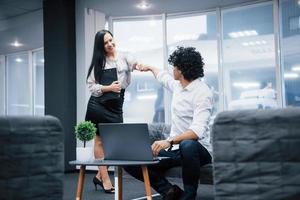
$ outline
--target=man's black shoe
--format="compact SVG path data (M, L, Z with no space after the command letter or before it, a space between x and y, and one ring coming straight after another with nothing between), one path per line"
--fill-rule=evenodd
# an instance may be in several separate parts
M173 185L171 189L169 189L169 190L164 197L163 200L179 200L181 195L183 194L183 190L179 187L177 185Z

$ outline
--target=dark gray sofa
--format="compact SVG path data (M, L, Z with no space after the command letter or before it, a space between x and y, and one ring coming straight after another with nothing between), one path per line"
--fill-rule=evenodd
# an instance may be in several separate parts
M64 151L62 127L58 119L50 116L41 117L23 116L21 117L0 117L0 200L60 200L63 196L63 160Z
M165 124L153 123L155 124L150 124L148 125L150 138L152 144L155 140L165 139L169 136L170 132L170 125ZM200 168L200 177L199 184L213 184L212 171L212 167L211 163ZM182 178L182 172L181 167L176 167L167 171L165 175L168 177L178 178Z
M212 130L213 145L215 197L216 200L296 200L300 200L300 108L287 108L286 109L266 110L250 110L221 112L215 119Z

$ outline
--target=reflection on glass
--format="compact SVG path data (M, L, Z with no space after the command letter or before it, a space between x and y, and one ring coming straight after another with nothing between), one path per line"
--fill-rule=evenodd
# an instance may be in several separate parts
M28 58L28 54L15 54L7 56L7 84L8 88L7 93L8 97L7 108L8 115L32 115L31 94L31 73L29 67Z
M33 52L33 67L35 71L34 84L35 99L34 104L34 115L44 115L44 51L42 50L38 50L40 51Z
M5 60L4 56L0 56L0 115L4 115L5 113Z
M151 65L161 69L163 69L163 42L162 35L163 35L161 18L153 18L149 19L137 19L131 20L127 19L123 21L121 20L117 20L113 21L114 38L115 38L118 51L130 52L140 63ZM163 94L163 90L159 90L160 86L153 76L151 72L133 72L130 86L126 89L125 96L125 100L123 108L124 114L124 122L164 122Z
M300 7L296 1L292 0L286 0L280 1L281 31L281 45L282 49L281 54L282 61L283 75L285 94L285 100L286 106L300 106L300 46L296 44L300 44Z
M164 90L163 86L160 85L158 89L157 90L156 94L154 95L155 97L155 106L154 104L155 112L153 118L153 122L156 123L164 123L165 121L165 115L164 98Z
M267 109L277 107L276 95L275 66L274 37L273 30L273 7L272 3L264 3L252 6L242 7L235 9L226 10L222 12L223 30L223 80L226 104L228 109Z
M209 14L201 15L186 16L168 17L167 20L167 35L168 53L169 55L175 50L177 46L194 47L200 52L204 60L205 65L204 72L204 76L203 80L209 85L214 92L215 106L215 114L218 110L219 101L218 74L218 63L217 48L216 25L216 13L207 13Z

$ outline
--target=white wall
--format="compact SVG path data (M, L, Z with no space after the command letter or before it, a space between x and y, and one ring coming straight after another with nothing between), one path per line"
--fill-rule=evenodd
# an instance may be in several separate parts
M93 51L93 46L95 33L100 30L104 29L105 23L105 15L102 13L96 10L88 8L84 0L76 0L76 66L77 104L77 122L83 121L85 119L86 109L90 94L87 89L86 82L86 78L89 66L91 62ZM87 143L87 148L93 148L93 141ZM82 142L77 141L77 147L83 146ZM91 166L86 169L92 169L97 170L96 166ZM76 155L77 157L81 155ZM80 151L77 152L80 154Z
M87 89L86 84L86 77L90 63L92 58L94 38L96 32L104 28L105 24L105 15L98 11L93 9L87 8L87 6L83 0L77 0L76 3L76 55L77 67L76 65L77 75L77 122L84 120L85 116L87 103L90 95Z

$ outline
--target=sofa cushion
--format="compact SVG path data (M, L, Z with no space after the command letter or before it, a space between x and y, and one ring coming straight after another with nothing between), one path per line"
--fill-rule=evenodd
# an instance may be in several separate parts
M199 168L200 172L200 176L199 183L204 184L213 184L212 171L212 164L208 164L203 166ZM166 171L165 175L166 177L177 178L182 178L182 169L179 165L179 167L175 167L170 169Z
M253 199L300 199L300 175L299 171L300 167L300 108L285 108L287 109L229 111L220 113L216 118L212 129L214 168L214 179L216 200L237 199L245 199L249 200Z
M63 192L63 171L64 147L63 143L64 139L61 125L58 119L50 116L41 117L23 116L18 117L0 117L0 178L1 200L11 200L16 199L29 200L57 200L62 199Z
M151 141L151 145L154 141L158 140L162 140L167 138L168 136L169 138L170 130L170 125L162 123L154 123L152 124L148 124L149 134L150 139Z
M149 132L149 136L151 141L151 145L154 141L159 140L160 140L168 138L170 133L170 125L161 123L156 123L154 124L148 124ZM200 178L199 182L203 184L211 184L213 183L212 172L212 165L210 164L208 164L203 166L199 169L200 171ZM178 178L182 178L182 172L181 167L175 167L168 170L166 171L165 175L168 177Z

